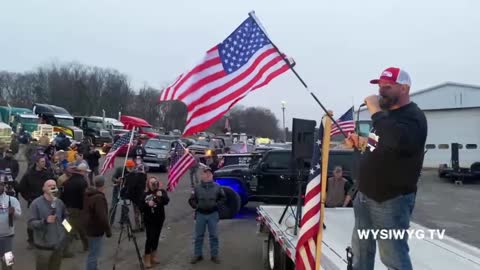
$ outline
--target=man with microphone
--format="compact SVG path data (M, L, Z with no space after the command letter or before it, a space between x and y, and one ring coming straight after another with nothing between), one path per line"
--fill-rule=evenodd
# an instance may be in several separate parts
M376 246L377 242L382 263L389 269L411 270L412 266L409 254L408 239L408 234L402 239L375 239L370 231L369 237L360 239L358 230L375 230L388 229L405 230L409 228L410 218L414 207L417 188L417 183L423 164L424 150L427 134L427 123L425 115L415 103L410 101L409 95L411 83L410 76L404 70L394 67L390 67L383 71L379 79L371 80L370 84L377 84L379 88L379 95L372 95L365 98L365 104L371 116L372 122L372 128L368 138L360 137L356 134L352 134L345 140L346 146L358 148L363 152L360 156L358 178L358 192L353 202L355 217L355 224L352 238L353 260L353 270L374 270Z

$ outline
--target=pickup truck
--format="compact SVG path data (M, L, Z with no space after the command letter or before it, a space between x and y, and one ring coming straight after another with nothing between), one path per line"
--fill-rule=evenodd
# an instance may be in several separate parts
M250 201L254 201L268 203L284 203L295 202L295 197L298 192L299 180L302 184L302 194L304 194L310 166L308 161L300 173L291 168L292 152L288 149L273 149L262 153L255 152L246 154L231 154L219 155L223 159L224 166L214 172L214 180L222 187L227 196L227 201L225 205L225 209L221 209L220 215L225 219L232 218L237 214L241 207L245 206ZM353 184L352 170L355 160L355 156L353 150L334 149L330 151L328 171L328 176L332 175L333 168L338 165L343 167L344 176L349 182Z

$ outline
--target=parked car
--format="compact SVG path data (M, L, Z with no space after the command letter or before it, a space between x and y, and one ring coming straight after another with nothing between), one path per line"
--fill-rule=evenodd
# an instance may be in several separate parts
M144 147L146 151L146 155L144 158L144 163L150 170L154 169L158 169L166 172L168 167L170 156L170 152L175 141L164 140L158 139L152 138L154 139L150 139L146 142Z

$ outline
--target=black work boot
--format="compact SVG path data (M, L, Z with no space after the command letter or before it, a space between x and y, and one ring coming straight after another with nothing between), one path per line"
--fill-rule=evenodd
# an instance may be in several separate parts
M191 259L190 263L192 264L196 264L198 262L203 260L203 257L201 256L195 256Z
M211 261L217 264L220 264L220 261L218 257L216 256L212 256L211 259Z

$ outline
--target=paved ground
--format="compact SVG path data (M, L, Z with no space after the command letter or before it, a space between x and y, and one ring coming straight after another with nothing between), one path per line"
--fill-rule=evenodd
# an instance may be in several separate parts
M261 239L256 235L255 204L249 204L236 219L220 222L220 243L222 264L216 265L209 261L205 261L193 266L188 263L192 250L193 212L186 202L190 192L187 178L184 178L175 192L170 194L171 202L166 208L167 217L159 247L161 264L155 269L196 269L200 270L213 269L262 269L262 262ZM419 187L419 192L413 220L423 225L434 228L445 228L447 234L467 243L480 247L480 234L478 230L480 226L480 206L478 199L480 192L480 184L472 185L457 186L436 177L434 172L425 172ZM118 257L114 259L120 229L116 225L113 237L106 240L104 252L101 259L100 269L112 269L114 260L117 265L116 269L139 269L133 242L126 239L121 242ZM16 269L34 269L33 252L26 249L26 215L22 219L16 222L15 251L16 261ZM63 260L62 269L84 269L85 253L80 252L80 244L77 240L75 249L77 257ZM142 253L145 239L144 233L136 233L136 238ZM111 195L110 186L107 190L107 197L110 202ZM166 174L155 174L165 181ZM21 200L24 212L26 209L25 202ZM116 164L123 164L119 158ZM204 254L208 257L208 247ZM22 176L25 165L22 165Z

